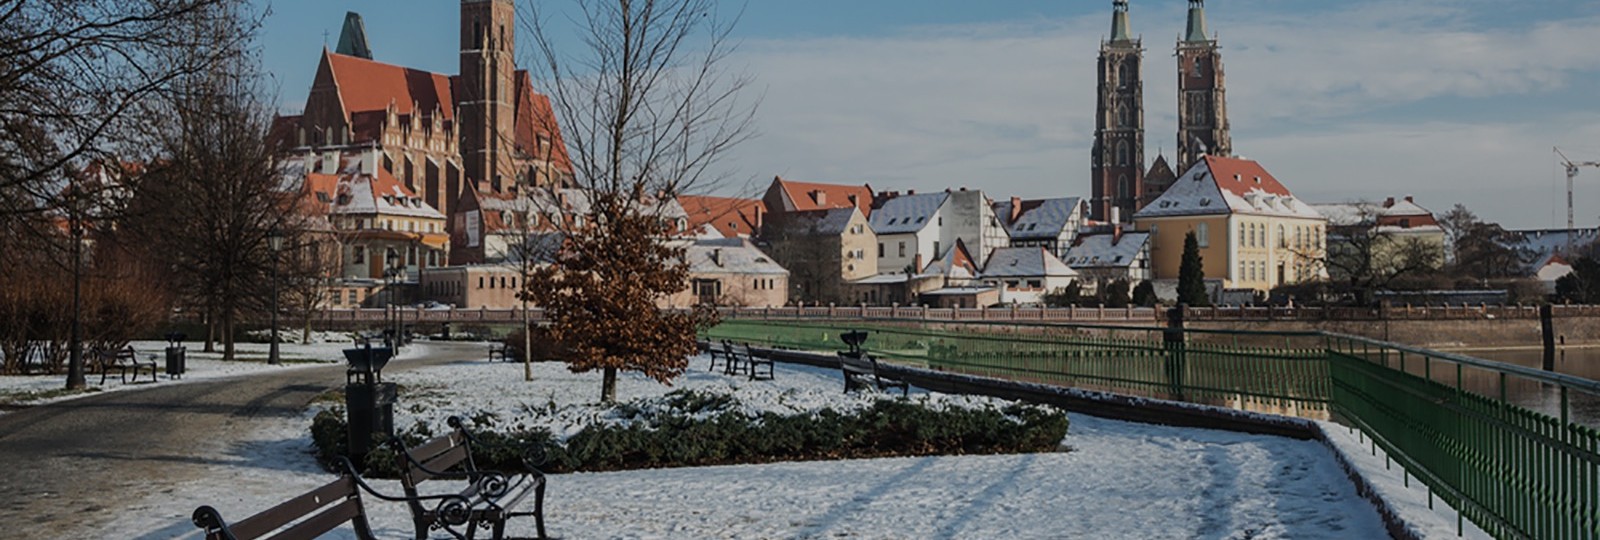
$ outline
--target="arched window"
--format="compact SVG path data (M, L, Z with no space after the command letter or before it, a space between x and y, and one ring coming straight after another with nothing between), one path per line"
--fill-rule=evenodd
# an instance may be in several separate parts
M1130 196L1130 184L1126 175L1121 175L1118 179L1118 185L1117 189L1120 199L1128 199Z
M1125 166L1129 165L1129 146L1127 141L1120 141L1117 146L1116 157L1116 162L1118 166Z
M1285 231L1285 227L1281 224L1277 227L1278 243L1280 248L1288 248L1289 246L1288 238Z
M1131 113L1132 107L1125 104L1117 108L1117 123L1118 127L1129 127L1131 124Z

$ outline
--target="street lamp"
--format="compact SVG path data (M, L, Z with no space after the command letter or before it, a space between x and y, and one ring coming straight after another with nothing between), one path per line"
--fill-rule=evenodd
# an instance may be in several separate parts
M390 345L392 353L398 353L401 342L401 318L399 310L396 306L396 297L399 285L404 275L405 268L402 264L403 260L397 251L389 249L386 255L387 268L385 274L387 279L385 288L389 291L389 310L393 319L390 323Z
M283 237L279 229L275 226L268 233L269 246L272 252L271 275L271 341L269 347L268 364L277 366L281 363L279 351L279 335L278 276L279 254L282 248Z
M71 175L72 182L69 188L68 203L69 207L70 233L72 240L73 315L70 336L68 374L66 385L67 390L81 389L86 387L85 369L83 356L81 318L82 245L84 233L76 175Z

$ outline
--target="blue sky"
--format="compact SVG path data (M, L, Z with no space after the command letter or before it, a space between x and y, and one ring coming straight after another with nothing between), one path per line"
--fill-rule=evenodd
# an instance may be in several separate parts
M1438 213L1463 202L1482 216L1518 228L1564 226L1564 179L1550 147L1560 146L1575 158L1600 160L1600 15L1600 0L1404 0L1290 1L1216 0L1207 3L1209 26L1224 46L1235 151L1260 162L1305 200L1329 202L1411 195ZM1093 73L1099 40L1109 31L1110 0L1010 0L999 2L940 0L751 0L748 5L725 2L728 15L744 7L736 66L753 76L763 99L756 123L762 136L736 149L729 165L750 182L724 194L757 194L774 175L811 181L869 183L877 190L977 188L997 198L1087 195L1095 102ZM448 73L456 72L457 1L276 0L261 42L267 70L276 78L282 109L296 112L304 101L323 41L336 42L345 11L362 12L377 60ZM1132 0L1134 32L1146 40L1147 157L1172 149L1176 126L1172 45L1184 26L1185 1ZM1600 225L1600 168L1578 177L1578 223ZM565 1L540 0L557 10Z

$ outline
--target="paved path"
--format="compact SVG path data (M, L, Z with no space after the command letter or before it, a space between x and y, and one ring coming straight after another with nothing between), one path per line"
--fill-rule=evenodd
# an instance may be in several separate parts
M313 398L344 383L343 365L250 375L222 380L166 385L97 395L0 415L0 520L9 538L88 537L116 518L106 510L117 510L159 487L199 477L206 467L220 461L207 457L252 431L252 422L268 418L301 416ZM484 357L484 346L476 344L432 343L424 358L391 362L389 372Z

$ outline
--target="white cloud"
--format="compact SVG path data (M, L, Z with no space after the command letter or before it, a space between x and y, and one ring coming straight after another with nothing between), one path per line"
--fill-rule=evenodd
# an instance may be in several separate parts
M1600 131L1570 115L1536 111L1511 123L1473 123L1456 115L1422 112L1432 100L1453 99L1512 110L1568 85L1594 83L1600 60L1585 43L1600 32L1600 19L1555 20L1524 29L1473 30L1466 24L1468 4L1444 2L1361 2L1299 18L1252 10L1214 13L1210 25L1223 41L1236 151L1260 160L1304 196L1337 199L1414 193L1436 208L1460 201L1512 226L1548 226L1552 144L1588 144L1600 154ZM739 57L767 90L759 121L762 137L738 149L741 171L761 179L778 175L819 181L870 182L876 189L982 188L997 196L1086 195L1095 103L1095 63L1100 39L1108 29L1109 14L1037 23L919 28L889 37L749 41ZM1164 8L1136 13L1136 31L1146 32L1147 156L1173 148L1176 102L1171 38L1183 25L1181 9ZM1392 118L1371 117L1397 108L1418 110ZM1595 223L1598 203L1582 222ZM1595 191L1600 194L1600 171L1594 171Z

